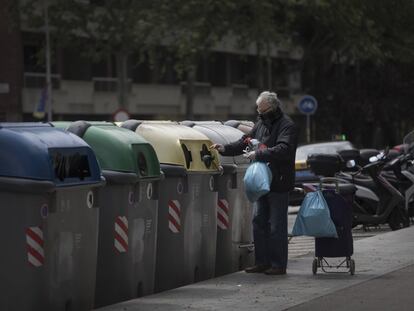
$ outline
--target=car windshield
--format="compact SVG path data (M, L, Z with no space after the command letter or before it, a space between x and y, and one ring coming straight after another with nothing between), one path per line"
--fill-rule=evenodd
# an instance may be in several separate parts
M298 147L296 153L296 161L302 161L307 160L308 154L319 153L334 154L341 150L352 149L353 149L353 145L348 141L341 141L339 142L330 142L313 144L305 145Z

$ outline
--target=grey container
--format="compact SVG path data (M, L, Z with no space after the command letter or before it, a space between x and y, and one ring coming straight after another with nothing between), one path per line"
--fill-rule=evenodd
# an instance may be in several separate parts
M160 185L157 254L155 284L155 291L159 292L214 277L216 246L216 211L217 193L214 189L214 176L220 172L216 152L207 150L212 143L206 136L188 127L172 122L155 122L130 120L123 123L122 126L135 131L151 143L156 151L165 178Z
M154 293L154 286L158 207L158 187L161 176L159 163L154 150L150 144L137 134L108 122L93 122L77 121L72 123L64 122L55 122L55 126L61 126L83 138L94 150L107 183L105 187L98 190L100 208L97 271L95 299L95 308Z
M0 258L0 310L89 310L93 308L96 266L98 227L98 211L96 199L97 187L104 185L97 161L90 147L78 137L54 128L46 124L17 123L13 124L1 123L0 129L0 207L3 213L0 228L0 238L5 250Z
M243 180L245 172L250 162L242 156L230 157L220 155L220 163L224 170L222 176L216 176L215 188L218 192L217 211L217 231L216 266L215 275L218 276L234 272L242 269L250 265L254 262L252 238L252 206L244 195L244 184ZM215 121L206 121L200 122L184 121L182 124L189 126L207 136L213 143L226 144L239 140L245 133L233 127L227 126Z
M235 128L240 130L241 131L245 134L248 134L254 126L254 124L252 121L244 120L229 120L223 123L225 124L223 125L227 125Z

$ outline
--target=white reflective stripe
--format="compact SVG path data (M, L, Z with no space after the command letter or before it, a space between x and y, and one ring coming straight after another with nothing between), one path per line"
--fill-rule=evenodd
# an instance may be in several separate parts
M224 206L227 210L228 212L229 210L229 205L228 201L224 199L220 199L217 206L221 209L225 209L220 205L224 205Z
M126 232L116 223L115 224L115 230L125 242L127 245L128 243L128 237Z
M120 252L126 252L126 250L123 245L118 242L116 238L115 240L115 243L114 244L116 249Z
M169 229L174 233L179 233L179 231L171 221L169 221Z
M123 222L127 229L128 227L128 221L126 217L127 216L119 216L118 219L121 220L122 224Z
M42 263L29 252L28 253L28 258L29 264L30 262L33 266L38 267L42 266Z
M35 233L37 235L43 240L43 231L38 227L29 227L29 229Z
M218 214L220 214L227 222L227 223L229 222L229 218L227 213L221 209L219 209L217 210Z
M180 221L180 217L179 216L173 208L169 207L169 214L175 219L177 223L181 225Z
M44 256L44 252L43 248L38 242L34 240L28 235L26 235L27 244L35 250L41 255Z
M169 206L170 208L174 208L175 207L171 206L171 203L175 205L174 206L178 209L179 213L181 211L181 207L179 201L175 200L171 200L171 202L169 202Z
M229 225L229 214L228 216L229 210L229 205L228 201L224 199L220 199L218 202L217 207L217 226L222 229L224 230L228 229Z

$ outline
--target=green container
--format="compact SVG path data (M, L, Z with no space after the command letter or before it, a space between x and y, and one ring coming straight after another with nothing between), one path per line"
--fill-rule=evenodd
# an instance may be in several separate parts
M108 185L99 192L100 212L98 250L97 275L95 301L95 307L103 306L153 293L154 288L158 207L158 189L161 176L160 165L153 147L144 139L135 133L109 122L92 122L78 121L73 123L61 122L55 122L55 126L65 128L83 138L93 148Z

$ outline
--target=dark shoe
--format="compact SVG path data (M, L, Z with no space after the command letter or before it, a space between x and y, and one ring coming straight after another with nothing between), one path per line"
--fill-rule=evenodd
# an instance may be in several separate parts
M286 273L286 269L282 268L270 268L263 272L267 275L285 275Z
M247 267L245 270L246 273L261 273L269 269L270 266L268 265L253 265L255 266Z

